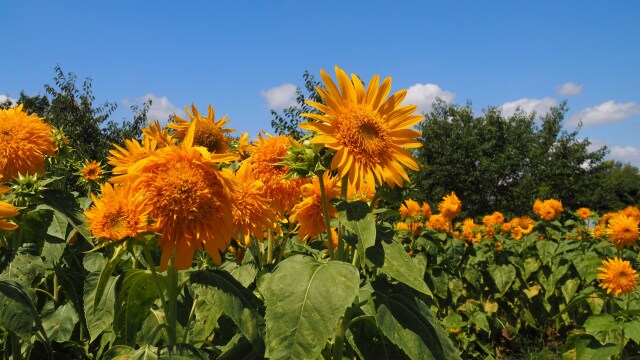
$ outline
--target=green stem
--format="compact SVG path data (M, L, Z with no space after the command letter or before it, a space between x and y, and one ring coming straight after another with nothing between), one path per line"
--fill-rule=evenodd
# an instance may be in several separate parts
M316 176L318 176L322 202L323 214L324 219L326 228L329 253L330 258L334 258L334 250L333 241L331 235L330 219L329 215L328 200L326 197L326 194L324 184L323 173Z
M20 340L18 336L12 332L9 332L11 340L12 356L12 360L21 360L22 358L21 347Z
M273 235L271 229L271 225L270 228L268 232L268 239L267 260L267 264L271 264L273 260L273 252L274 242Z
M167 320L168 330L169 335L168 344L171 347L177 344L177 308L178 286L178 272L174 265L175 257L175 251L169 260L167 271L167 278L168 282L167 286L168 298L168 306L165 310L165 316Z
M58 278L56 273L54 270L53 277L53 299L56 304L58 304L59 300L59 289Z
M338 323L336 330L335 339L333 349L333 360L342 360L343 356L344 342L344 337L346 329L344 324L350 320L341 317Z
M338 228L338 245L336 257L338 260L345 261L345 254L344 233L344 229L341 223ZM341 200L346 201L347 196L348 182L348 177L346 176L341 179ZM357 240L360 241L360 239Z
M143 247L143 252L145 260L147 264L148 269L151 271L154 283L157 289L160 300L161 300L162 306L166 313L168 308L166 299L165 298L163 288L158 277L150 250L148 245L146 243Z
M359 262L358 263L359 255L358 250L356 249L354 249L352 259L352 265L360 269Z
M183 336L182 343L186 343L187 341L187 336L189 332L189 328L190 324L195 316L195 309L198 298L198 297L197 293L195 297L193 300L193 304L191 309L190 312L186 327Z

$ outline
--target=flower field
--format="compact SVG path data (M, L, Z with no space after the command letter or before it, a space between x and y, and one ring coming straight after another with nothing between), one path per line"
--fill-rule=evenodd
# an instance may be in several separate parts
M410 184L409 172L421 169L411 152L422 145L415 126L424 119L413 105L403 103L407 90L391 93L391 79L375 76L366 83L336 67L334 77L321 70L320 102L306 102L314 111L302 115L308 120L299 126L308 132L302 139L262 132L253 142L246 133L236 137L227 117L217 118L211 105L205 114L192 105L184 119L174 116L166 126L150 120L140 138L120 139L103 159L70 160L71 147L63 129L51 126L46 119L24 111L22 105L0 111L0 347L6 359L319 359L472 359L558 358L577 359L631 358L640 352L640 306L637 268L640 209L633 206L601 214L586 208L564 209L561 199L532 199L531 214L502 214L499 209L478 219L460 217L465 201L452 192L435 205L404 198L394 202L392 195ZM82 192L60 185L71 183Z

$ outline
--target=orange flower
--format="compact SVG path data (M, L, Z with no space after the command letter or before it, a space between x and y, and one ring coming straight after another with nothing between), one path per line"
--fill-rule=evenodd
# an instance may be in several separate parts
M140 160L148 157L157 149L157 141L147 136L144 136L142 145L135 139L125 140L125 148L119 146L114 143L115 150L109 150L112 156L107 157L109 164L113 166L112 173L115 175L121 175L126 174L130 166L131 166Z
M112 187L109 183L99 185L102 193L100 198L91 193L94 204L92 207L84 212L91 231L94 236L105 240L116 241L122 240L128 237L132 238L148 230L148 217L150 210L141 194L133 191L129 185Z
M616 257L613 259L603 260L602 263L605 266L597 269L601 272L597 276L601 281L599 286L607 291L607 295L611 293L615 296L618 296L632 292L638 286L638 275L635 269L632 268L629 261L621 260Z
M462 226L462 234L466 240L473 243L477 243L481 241L482 234L478 231L478 227L475 223L473 219L468 218L463 221Z
M204 248L217 264L221 263L220 251L225 251L230 242L233 232L232 197L239 185L229 169L218 170L219 163L235 160L237 156L230 154L210 154L205 148L192 146L195 128L195 123L189 130L180 146L172 145L165 147L130 167L126 179L132 182L135 189L143 193L151 209L151 216L156 220L155 227L160 234L158 243L162 248L161 263L161 271L165 269L170 258L175 254L175 269L186 269L191 267L195 251Z
M640 209L637 208L639 207L633 206L629 206L624 209L620 211L620 213L625 215L628 217L633 218L637 221L640 221Z
M81 175L84 180L89 181L98 181L103 171L100 164L96 161L90 161L92 162L87 162L81 171Z
M577 213L578 217L579 217L582 219L587 219L591 216L591 212L588 208L582 207L584 208L579 208L576 213Z
M193 146L203 146L212 153L226 153L230 152L230 144L232 140L227 134L235 131L235 129L227 129L222 128L229 123L225 115L218 121L215 120L215 112L213 106L209 105L207 117L201 116L194 104L191 105L192 114L186 106L185 109L186 113L190 120L189 121L172 114L171 119L176 123L169 123L167 127L175 130L174 136L180 139L184 138L191 124L195 124L195 130Z
M28 115L23 109L23 103L15 108L0 109L0 175L9 179L16 177L19 173L23 175L44 172L44 157L53 155L55 151L51 126L43 122L43 119L35 115Z
M622 214L615 214L609 221L606 231L610 241L614 244L617 249L621 249L625 247L635 245L637 241L639 233L639 229L638 226L639 222L633 218L628 217Z
M440 213L446 218L450 220L458 216L461 210L461 203L454 191L450 194L445 196L438 206Z
M12 230L17 229L18 225L10 221L6 220L6 218L15 216L19 215L18 209L13 205L3 201L0 201L0 230ZM0 184L0 197L4 194L9 191L9 187ZM3 175L0 175L0 180L2 180Z
M235 176L238 181L239 186L233 195L234 200L232 204L233 221L234 227L233 234L241 234L247 246L250 242L250 236L263 241L263 233L270 230L272 226L276 221L275 213L271 208L269 202L263 195L263 182L254 178L251 164L246 161L242 163Z
M289 219L292 223L298 223L298 239L304 240L310 237L313 238L319 235L326 229L325 218L323 212L320 183L317 177L314 177L312 183L303 185L301 189L303 197L302 201L294 206L292 213ZM326 171L323 175L324 189L327 201L333 198L338 198L340 195L340 187L337 183L339 178L330 176L330 172ZM329 203L329 216L332 218L336 216L337 211L333 205Z
M268 136L265 138L259 133L259 138L249 149L251 155L248 160L253 166L253 171L257 178L263 182L264 186L264 196L271 201L275 210L282 216L292 208L297 203L300 196L300 187L310 181L304 178L285 178L289 170L288 166L278 165L287 154L287 148L291 143L296 141L293 138L285 136Z
M451 225L450 220L445 217L441 214L433 214L429 219L426 225L428 227L434 230L439 231L444 231L446 232L451 231Z
M561 202L558 200L553 199L549 199L542 202L540 200L536 200L533 207L534 213L546 221L550 221L556 218L562 213L563 209Z
M412 199L404 200L404 204L401 205L399 211L402 219L407 219L409 218L414 219L418 219L422 213L421 210L420 205Z
M311 101L306 103L317 109L322 113L306 113L301 115L317 121L301 123L299 127L318 133L310 142L317 144L322 144L335 152L331 165L331 169L337 169L339 179L348 176L349 182L359 188L359 185L368 174L373 174L378 184L387 183L392 187L396 185L403 186L403 180L410 181L402 165L417 171L419 167L412 154L404 148L415 148L423 145L416 139L421 133L411 128L424 117L415 113L417 105L400 106L408 91L402 90L388 97L391 85L391 78L386 78L379 87L379 75L373 76L366 89L360 79L354 73L350 78L342 69L335 67L338 82L337 86L327 73L321 69L321 74L325 87L317 89L325 104Z
M162 148L168 146L174 145L177 141L177 139L171 136L168 129L164 127L162 127L157 119L154 119L154 122L148 121L148 128L142 128L143 135L147 138L156 142L158 148Z
M527 216L523 216L521 217L515 218L510 221L510 229L513 238L517 240L521 238L523 235L530 234L533 230L535 223L532 219Z

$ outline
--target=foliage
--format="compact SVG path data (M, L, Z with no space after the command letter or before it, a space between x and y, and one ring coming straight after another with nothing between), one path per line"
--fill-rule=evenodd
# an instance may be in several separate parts
M597 189L601 189L598 166L602 163L607 148L589 151L589 139L579 139L578 134L579 128L572 132L563 131L562 126L567 109L566 101L553 108L537 122L535 113L518 112L506 118L498 108L491 108L480 116L475 116L469 105L462 107L437 101L421 125L423 146L415 154L424 167L413 176L414 189L410 196L433 203L450 191L454 191L465 203L466 215L475 216L488 213L494 209L513 214L525 214L530 212L530 206L536 198L560 198L568 207L577 208L582 206L597 208L597 198L590 195Z
M306 94L299 88L296 89L296 99L297 105L287 108L280 114L274 110L270 110L273 117L271 121L271 126L276 134L281 135L289 135L297 139L303 138L303 132L298 126L303 120L300 114L307 113L318 112L314 108L306 104L305 101L309 100L322 103L322 100L316 91L316 87L321 86L320 82L317 82L314 77L306 70L303 75L305 86Z

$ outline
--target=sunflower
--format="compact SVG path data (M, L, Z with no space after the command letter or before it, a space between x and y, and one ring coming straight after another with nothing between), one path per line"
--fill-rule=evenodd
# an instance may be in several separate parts
M301 187L303 200L294 206L292 210L292 214L289 219L291 223L298 223L298 238L301 240L318 236L326 229L326 225L323 210L320 183L318 178L314 177L311 184L306 184ZM328 171L323 174L324 189L327 202L333 198L338 198L340 195L340 188L337 177L331 177ZM333 205L329 203L329 218L336 217L337 211Z
M463 221L461 228L462 228L462 234L464 238L468 241L473 243L477 243L481 241L481 237L482 237L481 233L477 230L478 226L472 218L468 218Z
M196 146L202 146L212 153L226 153L230 152L230 144L232 139L225 135L236 130L234 129L224 129L223 127L229 123L225 115L218 121L215 120L215 111L213 106L209 105L207 117L201 116L193 103L191 107L192 113L185 106L185 110L190 120L186 120L175 115L170 116L174 123L169 123L167 126L175 131L174 136L180 139L184 138L191 123L195 124L195 131L193 144Z
M347 197L349 201L363 201L367 202L371 201L374 197L376 193L376 184L375 179L372 173L368 174L357 189L354 184L348 184Z
M259 180L263 181L264 187L264 196L270 200L276 211L283 215L290 210L297 203L300 196L300 187L310 181L305 178L285 178L290 168L279 164L287 154L287 148L292 142L298 144L293 138L285 136L272 136L268 135L264 137L259 133L258 140L248 148L251 155L248 160L253 166L253 172Z
M596 277L601 280L600 287L606 290L608 294L612 293L614 296L618 296L632 292L638 286L638 275L635 269L632 268L630 262L616 257L613 259L603 260L602 263L605 266L597 269L601 272Z
M135 139L125 140L125 148L114 144L115 150L113 149L109 150L112 156L107 157L109 164L113 166L112 173L115 175L122 175L127 173L129 167L131 166L139 160L146 158L152 154L156 149L158 144L157 141L145 135L141 144Z
M127 185L121 186L117 185L113 188L111 184L107 183L100 185L101 193L101 198L91 194L94 204L92 207L84 212L91 231L94 236L103 239L113 241L118 241L130 237L134 237L141 233L148 231L148 217L150 210L141 194L134 191Z
M236 151L242 160L246 159L248 157L249 153L250 140L248 132L243 132L245 133L242 133L235 145Z
M126 178L132 183L135 189L142 192L152 210L150 214L156 221L155 228L160 233L159 244L162 249L160 268L164 271L170 258L175 254L175 268L179 270L190 268L195 251L204 248L217 264L221 263L220 251L225 251L230 242L233 232L233 218L230 203L238 185L237 181L229 169L218 170L219 163L235 160L235 154L210 154L206 148L193 146L195 123L189 129L182 143L178 146L174 145L165 147L157 151L153 155L139 161L129 168Z
M407 90L401 90L387 98L391 87L391 78L387 77L379 86L379 76L375 75L370 81L366 91L361 80L354 73L350 78L342 69L335 67L339 88L325 71L321 70L321 74L326 90L318 86L317 91L326 104L310 101L306 103L320 111L324 114L306 113L301 115L317 121L301 123L299 127L318 133L310 142L322 145L335 151L331 164L331 169L338 169L340 179L348 175L349 182L358 186L367 174L373 174L378 184L385 182L392 186L403 186L403 180L410 181L402 165L416 171L420 168L409 151L403 148L416 148L422 145L416 138L420 136L420 132L410 128L423 119L422 115L415 114L417 106L413 105L403 106L399 105L407 94Z
M232 211L234 229L232 233L241 235L246 245L250 244L249 239L251 235L259 240L263 240L263 233L271 229L272 224L276 222L276 216L268 201L263 195L263 184L261 180L256 180L253 176L252 165L248 161L243 162L235 175L239 185L233 195Z
M23 103L15 108L0 109L0 174L8 179L16 177L20 173L44 173L44 157L53 155L55 151L51 126L43 122L43 119L35 115L29 115L23 109Z
M625 215L638 221L640 221L640 210L638 207L634 206L629 206L624 209L618 212Z
M508 227L510 229L512 237L517 240L521 238L523 234L524 235L529 234L532 232L535 225L535 221L527 216L521 216L523 217L518 217L511 220ZM505 228L503 225L503 229Z
M617 249L621 249L627 246L631 246L636 244L639 234L638 221L632 218L622 214L615 214L609 221L605 231L610 241L614 244Z
M157 119L154 119L153 124L149 119L147 128L142 128L143 136L150 139L155 141L157 143L157 147L160 148L176 144L177 140L169 133L169 129L165 127L162 127Z
M0 201L0 230L12 230L17 229L18 225L5 219L9 217L13 217L19 215L18 209L13 205L3 201ZM8 192L10 188L6 186L0 184L0 196ZM0 180L2 180L2 175L0 175Z
M559 200L551 199L546 200L542 201L537 199L533 206L534 213L546 221L550 221L556 218L562 213L563 209L562 204Z
M404 204L401 205L399 209L400 215L402 219L418 219L422 213L420 205L416 201L409 199L404 201Z
M483 219L483 223L487 226L491 226L502 225L504 222L504 217L500 212L496 211L490 215L484 216Z
M581 219L588 219L591 215L591 210L585 207L582 207L577 210L576 213Z
M438 206L440 213L446 218L450 220L458 216L461 210L461 202L456 195L454 191L450 194L445 196Z
M451 224L450 220L445 217L441 214L434 214L429 217L428 221L425 225L430 228L436 231L443 231L447 232L451 230Z
M86 162L83 168L81 169L80 173L83 179L88 182L94 182L99 180L103 172L100 164L96 161L92 161L90 162Z

